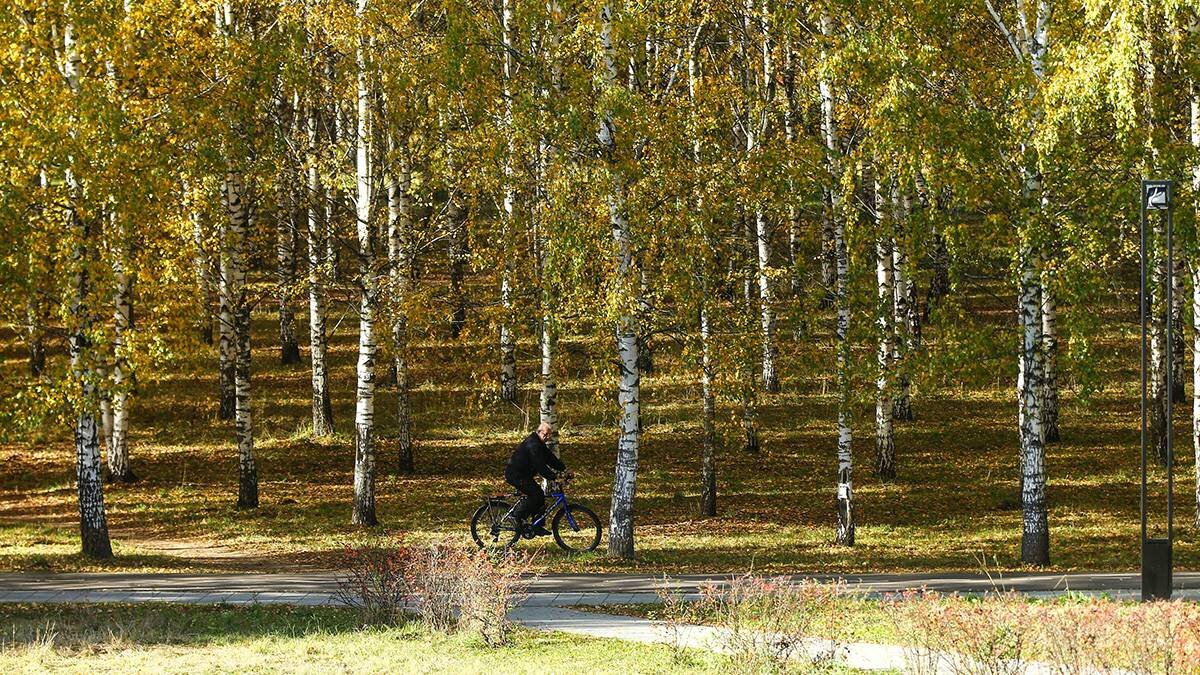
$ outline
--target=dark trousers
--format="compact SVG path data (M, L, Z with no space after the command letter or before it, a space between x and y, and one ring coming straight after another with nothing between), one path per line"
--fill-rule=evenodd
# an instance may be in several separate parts
M541 516L545 506L545 495L539 483L531 477L519 478L521 479L506 478L507 482L524 496L518 503L514 513L519 522L531 517Z

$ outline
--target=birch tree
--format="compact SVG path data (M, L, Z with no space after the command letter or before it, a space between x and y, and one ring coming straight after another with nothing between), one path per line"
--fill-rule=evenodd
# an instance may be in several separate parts
M547 274L547 268L552 240L547 232L549 224L543 221L549 215L550 197L548 184L557 171L558 155L557 140L544 131L539 140L539 159L536 203L544 219L537 221L537 253L542 312L539 339L541 355L541 390L539 400L539 423L550 425L552 432L546 444L555 455L559 454L558 386L554 371L554 361L557 342L556 306L553 292ZM562 69L561 36L562 10L557 0L550 0L546 3L547 41L545 56L550 70L550 84L543 92L546 102L545 108L553 114L561 108L564 89Z
M393 322L392 327L393 357L396 376L397 402L397 430L399 467L402 472L412 473L414 468L409 395L407 302L410 288L412 211L410 196L411 170L407 144L404 138L393 147L394 167L389 173L388 251Z
M710 264L707 253L712 246L709 223L703 198L696 202L694 223L702 232L702 248L704 252L698 272L701 277L699 303L699 337L701 353L700 374L702 419L701 490L700 509L702 516L717 516L716 458L718 439L716 427L715 365L713 355L712 334L710 316ZM703 174L700 112L697 91L701 75L698 48L706 24L702 20L697 27L689 47L687 67L688 81L689 121L691 140L692 178L696 194L705 194L698 184Z
M276 177L276 288L278 307L280 350L280 362L285 365L301 363L299 347L296 336L295 315L292 304L296 280L295 252L297 227L296 222L297 210L294 202L297 190L295 183L296 169L292 165L290 149L297 111L294 103L283 89L282 85L277 85L276 116L276 133L280 136L277 151L279 167Z
M309 330L312 394L312 432L315 437L331 436L334 430L332 408L328 382L328 368L326 358L327 339L325 326L326 312L325 283L327 226L325 219L325 191L318 164L318 150L321 140L319 133L319 107L314 94L307 105L308 166L306 170L307 190L307 282L309 317Z
M910 391L910 359L919 347L920 333L920 320L917 307L916 284L908 253L911 249L911 225L909 221L912 211L908 193L904 191L900 201L900 210L895 213L895 218L892 222L892 264L894 295L894 314L893 321L897 335L894 352L895 368L897 378L895 396L892 405L892 415L895 420L910 421L914 419Z
M512 271L511 254L507 252L509 241L515 232L514 215L516 195L514 169L515 157L513 115L513 93L512 88L514 44L512 34L513 11L512 4L515 0L502 0L501 6L502 84L502 125L506 138L503 167L501 247L507 251L503 255L500 294L502 313L499 335L499 343L501 359L500 378L500 400L512 403L517 402L517 386L512 289Z
M760 151L760 146L768 132L774 99L775 84L774 62L772 57L773 47L770 31L771 15L767 0L761 0L760 6L756 8L753 0L747 0L744 18L744 30L747 36L757 33L759 38L758 61L758 72L746 79L754 85L754 101L748 112L744 130L747 156L751 157ZM761 319L762 365L762 386L768 392L779 392L779 381L776 368L777 352L775 329L776 320L771 265L771 236L766 208L761 196L754 202L754 235Z
M108 477L109 481L129 483L137 479L131 468L127 441L129 421L128 400L130 388L130 367L128 359L128 340L133 327L132 289L135 273L129 269L132 262L132 243L126 228L126 223L121 221L118 246L113 262L114 294L114 335L111 380L112 389L111 400L112 428L107 440L107 457Z
M75 462L82 551L86 557L112 558L103 494L97 420L91 408L95 399L94 349L90 335L94 317L90 304L93 293L91 276L97 263L95 258L96 238L95 226L83 203L85 192L76 169L78 158L73 153L66 158L65 181L70 202L67 208L67 219L72 242L72 293L69 317L69 349L72 375L79 386L74 429ZM69 90L69 104L75 112L83 104L81 63L74 4L67 0L63 7L61 72ZM73 114L68 122L69 140L76 141L77 116Z
M842 545L853 545L855 541L855 526L852 503L852 443L849 323L850 313L848 290L848 257L842 189L842 151L837 124L837 100L829 65L830 51L836 40L834 21L828 9L823 9L819 19L819 27L822 38L821 59L823 66L819 81L822 114L821 127L825 147L829 186L829 212L826 220L831 224L835 267L833 294L837 314L835 334L837 392L838 399L837 412L837 524L835 542Z
M894 179L889 176L886 186L880 182L879 170L877 166L875 180L875 205L877 302L876 306L877 358L875 435L875 474L883 481L893 480L896 476L894 435L893 430L894 373L896 348L894 269L894 232L895 212L893 200L895 193Z
M375 505L375 444L374 411L376 339L375 332L378 286L375 276L374 243L371 219L372 205L371 91L369 87L367 44L365 22L368 0L357 0L355 31L356 48L357 116L356 141L356 211L360 290L355 432L354 495L352 521L355 525L377 525Z
M226 249L224 254L229 275L227 284L233 322L234 346L235 423L239 465L239 487L237 504L239 508L253 508L258 506L258 481L253 449L253 432L250 393L250 308L246 288L246 269L244 259L247 219L245 187L241 173L233 168L226 173L224 192L229 224L225 242ZM226 26L230 25L231 13L226 4Z
M1023 517L1021 557L1026 564L1049 564L1049 533L1047 512L1043 412L1045 382L1043 296L1040 266L1042 255L1038 248L1035 231L1046 205L1046 198L1037 148L1025 139L1019 146L1023 222L1016 223L1017 235L1016 266L1018 278L1018 316L1022 334L1017 387ZM1018 65L1018 71L1027 84L1023 93L1024 104L1033 108L1025 114L1036 123L1042 116L1038 108L1038 93L1046 75L1049 29L1052 7L1050 0L1040 0L1031 7L1021 4L1016 7L1016 25L1019 32L1015 33L989 0L984 3ZM1032 135L1027 128L1026 138Z
M607 200L610 225L615 247L616 274L612 282L610 303L616 307L616 334L619 375L618 401L621 411L614 482L611 501L608 552L610 556L630 559L634 558L634 502L640 438L640 378L637 337L638 318L635 314L638 306L640 283L633 261L632 229L626 211L624 178L620 162L612 107L620 89L613 38L614 26L612 5L605 3L600 8L601 95L602 111L597 137L610 182Z

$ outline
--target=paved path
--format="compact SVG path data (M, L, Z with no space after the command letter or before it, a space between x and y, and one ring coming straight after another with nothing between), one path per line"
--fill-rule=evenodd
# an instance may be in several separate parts
M296 604L331 604L336 597L338 584L335 573L257 574L169 574L83 573L79 574L0 574L0 602L73 602L147 600L206 602L270 602L276 600ZM1094 574L1025 574L990 577L976 574L824 575L790 578L811 578L824 582L843 581L851 591L879 594L925 589L948 593L982 593L997 590L1010 590L1040 596L1066 592L1101 593L1124 598L1140 596L1140 577L1131 573L1098 573ZM594 574L550 574L539 577L530 585L528 606L642 604L658 602L655 591L664 583L662 575ZM671 586L686 597L695 597L704 584L728 582L730 575L683 575L670 577ZM1174 578L1177 597L1200 599L1200 573L1177 573Z

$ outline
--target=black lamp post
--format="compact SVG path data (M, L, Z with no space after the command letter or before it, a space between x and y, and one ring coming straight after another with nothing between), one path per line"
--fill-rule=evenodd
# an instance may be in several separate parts
M1173 403L1171 399L1173 387L1173 326L1169 318L1165 321L1166 375L1165 395L1167 399L1165 439L1167 454L1167 526L1166 537L1148 538L1147 489L1147 401L1148 397L1147 358L1147 326L1154 308L1147 290L1149 274L1148 249L1155 243L1149 240L1147 221L1149 211L1165 219L1166 287L1166 306L1168 313L1173 301L1173 260L1172 181L1142 181L1141 196L1140 256L1141 260L1140 294L1141 342L1141 527L1142 600L1169 599L1172 592L1173 486Z

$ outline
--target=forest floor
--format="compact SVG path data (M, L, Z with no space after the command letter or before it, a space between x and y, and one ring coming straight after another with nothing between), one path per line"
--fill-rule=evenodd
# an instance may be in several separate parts
M874 477L869 338L860 341L855 426L856 546L833 545L836 428L829 345L826 336L779 331L783 393L760 396L760 452L750 455L740 449L740 411L735 395L721 400L722 450L718 458L719 515L708 519L698 513L701 425L696 369L669 336L655 339L656 371L642 378L643 436L637 487L636 562L614 561L601 555L567 558L545 539L523 547L540 551L539 568L559 572L791 572L1019 571L1020 513L1014 399L1013 315L995 291L962 292L926 337L931 350L913 361L915 421L896 424L898 478L885 484ZM332 314L331 381L337 435L321 440L310 439L310 374L307 364L279 366L276 318L264 301L254 323L253 406L261 505L255 510L236 510L237 464L232 423L217 421L216 351L197 342L181 351L165 376L143 378L132 404L131 455L138 482L106 486L105 497L116 559L93 562L79 556L70 427L64 422L0 447L0 571L283 571L334 568L345 545L360 536L350 524L356 317L340 305ZM440 328L414 332L411 378L416 470L411 476L397 472L393 388L380 386L375 420L383 437L378 463L377 508L381 525L416 541L466 536L469 517L484 496L508 492L500 476L508 455L538 417L537 345L527 329L519 346L520 406L496 403L492 380L493 336L480 322L455 341ZM1091 342L1097 389L1084 400L1072 378L1063 381L1062 441L1049 446L1047 462L1053 571L1130 571L1139 565L1139 469L1136 323L1128 320L1136 302L1095 308L1107 321ZM560 345L559 386L562 455L578 476L569 493L607 519L618 414L607 341L566 336ZM1200 547L1185 489L1176 502L1176 568L1200 568ZM19 344L0 337L2 385L25 367ZM1179 485L1192 481L1185 409L1177 421ZM964 338L961 317L973 317L996 344L978 346ZM866 309L855 324L869 330ZM308 335L301 313L296 332ZM782 326L802 325L793 315Z

